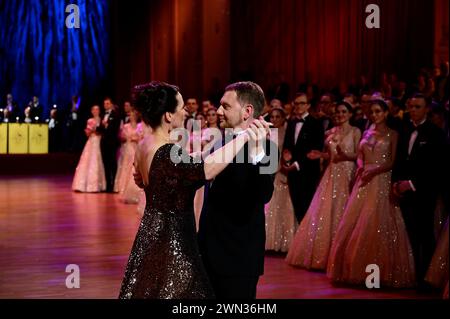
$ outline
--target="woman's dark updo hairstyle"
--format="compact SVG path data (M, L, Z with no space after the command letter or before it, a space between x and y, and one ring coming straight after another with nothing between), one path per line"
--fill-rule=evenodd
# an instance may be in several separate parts
M162 116L167 112L174 113L178 103L176 96L179 92L179 88L164 82L154 81L146 84L138 85L133 88L132 94L135 108L141 115L143 121L153 129L161 125Z
M345 106L349 113L352 113L353 112L353 108L352 107L348 102L344 101L341 101L337 103L336 108L336 110L338 106L339 107L341 105Z
M384 112L389 111L389 107L385 101L381 99L377 99L372 101L371 102L371 107L376 104L380 106L383 110Z

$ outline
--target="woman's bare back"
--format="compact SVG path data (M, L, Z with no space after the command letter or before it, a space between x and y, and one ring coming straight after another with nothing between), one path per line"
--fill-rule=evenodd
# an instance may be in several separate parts
M134 166L137 174L138 172L142 179L144 186L149 185L149 172L153 158L156 152L161 146L165 144L165 143L157 140L153 135L150 134L145 136L143 140L139 143L137 148L134 162Z

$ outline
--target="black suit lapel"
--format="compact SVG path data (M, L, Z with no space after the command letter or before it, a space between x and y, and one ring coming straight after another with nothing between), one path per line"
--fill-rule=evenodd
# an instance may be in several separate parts
M409 156L410 158L414 158L422 145L427 143L427 130L426 130L428 122L424 122L417 130L417 136L415 140ZM412 129L413 130L409 136L411 139L411 136L415 130L414 126ZM409 143L408 141L408 145L409 147Z
M296 142L295 145L297 147L302 139L304 139L308 136L309 132L310 120L310 114L307 118L306 116L305 122L304 122L298 137ZM294 129L294 140L295 138L295 127Z
M287 128L286 127L285 140L287 142L285 142L283 147L285 148L289 148L295 144L295 125L293 122L289 122Z

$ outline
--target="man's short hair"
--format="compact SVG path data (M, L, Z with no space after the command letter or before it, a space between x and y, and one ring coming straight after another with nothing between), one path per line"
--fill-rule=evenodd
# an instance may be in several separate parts
M265 103L265 98L264 93L261 87L257 84L253 82L247 81L245 82L239 82L228 85L225 89L225 92L230 91L235 91L237 95L238 100L241 105L248 104L253 105L254 109L254 117L257 118L261 113L264 107Z
M309 102L309 100L307 94L303 92L297 92L295 95L294 100L298 98L299 97L305 96L307 99L308 104Z
M424 94L420 93L414 93L411 98L420 99L424 99L425 103L427 107L431 105L432 99L428 97L427 98Z

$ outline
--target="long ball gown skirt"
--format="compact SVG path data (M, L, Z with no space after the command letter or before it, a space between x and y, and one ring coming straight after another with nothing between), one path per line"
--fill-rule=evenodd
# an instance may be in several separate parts
M440 234L438 243L427 273L425 279L428 282L432 285L437 288L444 289L449 279L449 222L448 218Z
M102 192L106 190L106 181L103 162L100 147L101 135L91 134L86 143L77 166L72 185L72 190L80 192Z
M134 128L130 123L126 123L123 127L121 131L121 135L127 140L123 143L120 150L120 154L118 162L118 167L114 185L114 191L123 194L133 173L133 166L135 154L137 146L137 142L132 140L132 138L138 138L143 135L142 131L142 127L138 125Z
M127 142L123 143L120 150L120 154L118 162L118 168L117 173L115 179L114 187L114 191L119 193L123 193L125 189L128 182L129 178L132 173L136 143L131 142Z
M345 153L355 153L354 136L356 128L353 129L346 136L341 137L337 134L332 134L327 137L326 142L331 154L331 159L330 163L326 169L312 201L309 208L298 229L291 247L287 256L286 260L290 265L307 269L322 270L326 269L331 246L338 226L341 220L350 191L350 185L353 181L356 164L352 161L345 161L334 163L331 160L337 155L336 148L338 144Z
M290 197L289 188L286 175L278 171L275 176L274 185L274 190L272 198L265 208L265 220L266 238L265 249L274 251L287 252L292 242L297 226L293 205ZM281 155L282 152L286 129L286 124L271 134L271 140L277 144Z
M266 207L266 211L265 215L266 219L265 225L266 231L266 240L265 249L273 251L287 252L291 246L297 226L297 222L295 216L292 202L290 196L289 189L286 176L280 172L278 172L275 177L274 184L274 190L272 198Z

